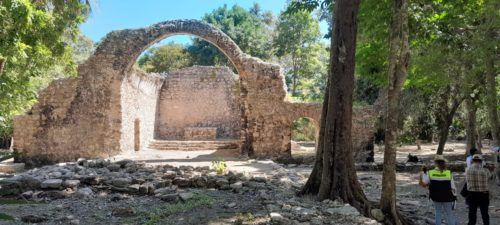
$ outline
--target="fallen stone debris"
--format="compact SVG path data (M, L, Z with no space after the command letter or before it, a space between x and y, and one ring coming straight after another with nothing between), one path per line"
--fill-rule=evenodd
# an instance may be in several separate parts
M100 159L94 160L81 159L76 162L65 163L33 169L11 177L0 180L0 198L20 199L32 202L51 203L38 206L42 208L46 205L55 205L61 209L55 211L55 216L47 214L44 210L21 213L17 219L27 223L58 224L127 224L124 220L141 216L141 208L114 203L121 201L137 201L131 206L140 206L144 200L151 203L143 204L145 208L163 204L172 205L190 201L196 197L200 191L212 191L212 195L222 199L219 203L201 207L210 208L221 208L226 211L216 218L228 216L228 210L236 217L235 221L226 223L222 222L215 224L233 224L238 221L244 224L379 224L377 221L361 216L355 208L340 201L325 200L319 203L310 197L297 197L295 193L301 186L298 182L302 177L278 165L274 175L237 173L229 171L221 176L208 167L196 167L186 166L174 167L169 165L151 166L129 160L123 160L115 162ZM99 220L83 213L74 213L67 215L59 211L65 211L63 205L69 201L73 204L95 204L94 210L109 210L107 216L109 220ZM254 205L256 210L251 216L238 211ZM187 221L178 220L175 224L192 224ZM148 211L154 211L153 207Z

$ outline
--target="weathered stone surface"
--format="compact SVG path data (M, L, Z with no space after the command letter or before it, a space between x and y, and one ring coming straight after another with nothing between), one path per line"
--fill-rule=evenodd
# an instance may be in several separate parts
M66 180L63 182L63 186L67 188L71 188L78 187L79 183L80 185L80 180Z
M44 222L48 220L48 218L42 216L32 215L21 216L21 221L25 222L26 223L40 223Z
M194 196L193 193L189 192L184 192L186 193L179 193L179 196L182 201L186 201L190 199Z
M112 215L118 217L129 217L135 215L136 213L134 209L129 207L126 207L122 208L114 208L112 211Z
M357 210L357 209L347 204L343 206L338 208L330 208L326 210L328 213L332 214L336 214L344 216L359 216L360 214Z
M78 189L76 193L75 193L77 197L84 198L88 198L93 196L94 194L93 190L91 188L85 187L86 188L82 188Z
M224 67L195 66L170 72L167 74L161 74L165 79L164 84L160 92L158 110L158 116L156 122L157 131L155 138L166 140L214 140L217 138L226 138L239 139L241 130L241 106L239 91L238 76L232 72L230 68Z
M240 191L243 187L243 183L241 182L237 182L230 185L230 187L235 191Z
M57 189L61 188L62 182L64 182L60 179L48 179L50 180L46 180L41 183L41 188L46 189Z
M372 214L373 218L380 222L382 222L384 220L385 216L383 212L379 209L372 209L371 212L371 216Z
M177 193L177 187L175 186L170 186L172 187L165 188L161 188L154 191L154 194L156 195L160 194L158 195L170 194Z
M19 158L29 165L44 164L61 161L71 161L81 157L91 158L112 156L122 152L129 152L142 149L155 137L158 104L167 79L157 74L149 74L133 68L135 61L146 48L166 37L178 34L190 34L201 38L213 44L221 50L233 64L238 74L238 80L233 83L239 87L239 91L222 102L237 102L235 109L241 108L239 118L227 115L233 121L231 126L221 125L220 134L232 134L243 141L243 145L253 150L250 154L257 157L291 157L291 123L298 118L307 117L318 123L321 112L321 104L293 102L286 98L286 89L282 69L278 65L267 63L243 53L237 45L226 34L209 24L195 20L174 20L159 23L142 29L113 31L104 38L92 56L78 68L78 77L54 81L40 93L38 101L26 114L15 118L14 125L15 149L21 153ZM355 149L366 149L373 134L373 107L354 108L353 133L353 145ZM109 162L89 162L97 167L105 167ZM213 82L199 80L200 87ZM212 126L204 123L203 127ZM216 72L215 79L219 76Z
M164 201L170 202L174 202L178 201L179 197L179 194L175 193L177 194L167 194L159 195L159 198Z
M190 185L190 181L188 179L180 177L176 178L175 178L172 183L175 185L179 186L180 187L189 187Z
M119 188L123 188L129 185L130 183L131 185L132 180L128 178L116 178L112 180L113 187L114 186Z

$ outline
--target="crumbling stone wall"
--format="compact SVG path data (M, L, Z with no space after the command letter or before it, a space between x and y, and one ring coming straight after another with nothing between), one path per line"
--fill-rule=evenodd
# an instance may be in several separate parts
M239 139L241 127L241 112L240 93L238 78L228 67L218 67L194 66L164 74L165 81L160 93L160 97L158 105L158 111L156 123L156 139L173 140L181 140L185 139L185 129L189 127L210 127L217 128L215 138L224 138Z
M153 139L154 135L156 109L159 93L164 82L164 78L157 74L149 74L137 69L133 69L127 76L122 84L121 89L122 123L120 143L122 151L131 151L143 149L148 146L149 142Z
M286 87L280 66L264 62L257 58L244 54L234 42L220 30L206 23L195 20L174 20L159 23L146 28L114 31L107 35L90 58L78 68L79 78L53 82L40 96L40 101L25 115L19 117L15 120L14 129L15 150L21 154L20 159L30 164L44 163L71 160L81 157L105 157L114 155L134 148L135 121L139 118L141 145L151 136L152 122L150 109L156 109L161 80L153 74L143 74L132 69L136 60L145 49L161 40L173 35L182 34L189 34L202 38L220 49L233 64L238 73L241 92L241 109L243 146L248 146L251 154L256 157L285 157L290 155L290 126L292 121L299 117L309 117L319 121L321 106L316 104L293 103L285 99Z

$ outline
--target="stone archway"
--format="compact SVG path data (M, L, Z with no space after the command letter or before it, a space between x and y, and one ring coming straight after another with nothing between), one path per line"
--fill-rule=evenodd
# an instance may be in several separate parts
M182 34L194 35L208 41L221 50L234 65L241 79L243 107L244 144L254 157L290 157L290 141L286 134L293 119L305 116L319 120L322 104L295 103L286 99L286 87L280 66L266 62L243 53L237 45L228 36L218 29L206 23L195 20L173 20L159 23L145 28L115 31L107 35L90 58L78 67L78 77L55 81L39 94L39 102L29 112L15 119L14 130L15 148L20 154L19 158L30 164L41 164L53 162L73 160L79 157L108 157L134 148L134 138L130 138L129 134L134 134L134 121L141 120L140 127L154 127L150 118L155 116L150 114L155 111L159 90L163 82L162 77L152 74L148 74L134 69L133 64L137 58L145 49L163 39L173 35ZM140 145L155 131L140 129ZM357 111L369 112L365 108Z

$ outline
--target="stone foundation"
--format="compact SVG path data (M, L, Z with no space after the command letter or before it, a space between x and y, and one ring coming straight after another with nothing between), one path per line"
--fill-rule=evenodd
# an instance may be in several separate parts
M233 132L240 131L235 136L241 137L245 151L256 157L290 157L291 122L301 117L307 117L318 123L321 111L321 104L295 103L286 99L286 88L282 69L278 65L267 63L243 53L240 49L228 36L218 29L206 23L195 20L174 20L160 23L141 29L113 31L106 36L91 57L78 67L78 78L55 81L40 94L39 102L24 115L17 117L14 122L15 149L22 156L17 159L32 165L74 160L80 157L106 157L115 155L121 152L139 150L148 144L155 136L155 120L161 93L165 78L156 74L148 74L134 69L133 66L140 54L150 46L170 36L178 34L190 34L201 38L211 43L222 51L233 64L238 74L238 79L234 81L239 87L239 124L237 129L224 131L229 135ZM369 141L373 132L372 119L373 107L355 108L353 135L355 149ZM231 118L233 114L224 117Z

